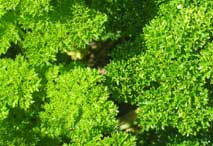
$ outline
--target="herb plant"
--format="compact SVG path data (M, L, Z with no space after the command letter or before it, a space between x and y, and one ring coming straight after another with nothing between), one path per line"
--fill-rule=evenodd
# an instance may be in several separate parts
M211 146L213 137L213 32L213 2L209 0L104 0L44 0L40 1L30 0L0 0L0 146L89 146L203 146Z

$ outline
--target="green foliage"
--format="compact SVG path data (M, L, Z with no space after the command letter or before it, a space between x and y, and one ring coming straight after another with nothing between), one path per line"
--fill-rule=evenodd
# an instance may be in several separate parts
M150 19L154 17L157 11L157 5L156 1L152 0L101 0L103 1L97 0L91 0L91 2L89 6L107 14L109 17L108 16L107 26L107 30L112 33L112 38L115 39L115 38L125 36L134 37L142 32L142 28Z
M4 59L0 60L0 97L1 101L0 106L1 113L0 114L0 120L2 120L6 118L11 108L15 108L18 107L22 109L27 110L33 102L33 97L32 95L36 90L37 92L40 85L40 81L37 74L35 73L34 69L30 67L24 59L23 57L19 56L14 60L8 59Z
M211 69L207 71L202 71L204 66L200 64L200 60L202 60L201 52L206 52L211 42L212 34L212 9L213 7L212 2L206 2L201 5L193 4L193 2L189 4L181 2L175 1L162 6L160 13L161 15L152 21L144 30L147 50L143 57L142 69L149 68L143 72L148 74L149 79L157 85L157 87L149 89L146 94L141 96L140 101L141 112L140 116L142 125L147 125L147 128L163 128L172 125L173 127L177 127L180 133L188 135L190 134L195 135L202 129L209 127L212 120L212 113L213 111L212 106L209 106L209 97L208 93L213 89L206 87L207 81L212 73L211 65L207 62L203 65Z
M48 145L55 146L132 146L136 145L141 146L186 146L197 145L210 146L212 142L213 104L213 21L213 2L208 0L105 0L11 0L0 0L0 145L13 146L44 146ZM94 70L87 66L94 66ZM78 63L75 59L81 59Z
M17 0L12 0L4 1L6 0L1 0L0 3L0 41L0 54L4 54L10 46L11 41L12 42L16 44L24 39L23 32L21 26L25 24L22 23L32 23L30 22L36 18L34 17L42 16L47 11L49 11L49 0L38 1L34 1L22 0L23 1ZM25 22L22 22L23 18ZM26 28L24 29L28 29L30 28Z
M16 26L13 25L13 22L8 22L8 17L11 17L12 14L8 14L8 15L2 18L0 18L0 55L6 53L8 49L11 45L10 43L12 42L16 43L18 43L16 42L20 40L20 38L18 34L18 30L17 32Z
M138 95L142 92L144 92L140 88L141 84L140 77L137 73L141 71L142 69L138 67L138 65L137 56L140 55L143 50L141 49L144 45L141 40L142 38L141 36L136 38L136 39L132 41L128 41L118 46L114 49L112 51L110 55L113 59L110 64L106 67L107 72L106 77L106 83L109 87L109 89L112 93L112 98L116 101L120 103L124 102L127 103L135 104L138 100ZM133 59L128 59L131 58Z
M135 138L123 132L116 132L118 133L114 133L109 137L108 135L106 138L102 139L95 139L97 140L90 141L86 144L83 145L88 146L135 146L136 144L135 142ZM73 144L65 144L62 146L73 146Z
M22 56L17 56L15 60L9 59L1 59L0 62L0 103L0 145L16 146L17 145L24 146L31 145L35 145L37 137L36 133L34 133L33 122L33 116L36 111L29 110L34 105L36 100L34 96L34 93L39 91L40 84L40 80L37 73L33 69Z
M108 93L106 87L100 84L103 80L103 77L99 75L97 71L89 69L85 69L81 67L74 67L74 69L65 71L62 67L55 67L50 69L47 75L48 82L47 87L47 96L51 102L44 104L44 110L46 111L40 113L41 121L41 132L45 135L52 137L67 137L72 145L91 145L90 143L97 141L100 141L102 136L110 133L116 129L117 121L115 118L117 110L115 106L111 101L107 101Z
M207 130L211 125L213 119L212 96L212 88L209 87L212 85L212 42L213 6L212 2L208 1L203 2L202 4L195 2L188 3L183 1L172 1L161 5L158 16L150 22L151 23L144 28L144 40L147 49L138 56L134 56L126 61L112 61L107 67L108 77L110 82L107 84L112 84L111 91L115 100L127 102L138 105L140 109L139 110L138 118L143 131L147 131L151 129L163 129L167 127L172 127L177 128L182 135L197 135L200 131ZM140 41L144 41L142 37Z
M105 138L101 141L100 142L95 144L96 143L91 144L91 146L94 146L92 145L97 146L95 145L100 146L134 146L136 145L135 140L135 138L126 133L122 132L118 132L116 133L112 133L111 137L109 137L109 136Z
M139 141L138 145L159 146L195 146L211 146L212 142L212 129L209 129L209 132L202 132L200 133L196 136L189 136L187 137L180 134L176 129L169 127L165 128L167 129L161 130L152 130L145 132L141 133L138 139L140 139L140 143Z
M91 41L96 40L96 41L108 38L105 29L104 24L107 20L107 16L97 11L92 10L87 8L84 3L79 1L77 2L75 1L71 2L66 0L60 1L51 2L48 0L44 1L14 1L14 3L9 3L4 1L0 3L3 7L8 7L9 11L4 11L3 15L1 19L0 29L2 34L0 38L1 42L0 54L4 54L10 46L11 41L12 42L19 45L25 56L29 59L32 64L40 65L43 63L49 64L51 62L56 60L56 55L59 51L64 52L68 52L74 50L85 50Z
M13 108L10 112L7 118L8 119L1 120L0 123L1 127L0 128L0 145L3 146L30 146L35 146L39 140L38 129L35 124L35 117L33 117L34 113L33 115L34 112L30 111L26 111L22 110L19 108Z

